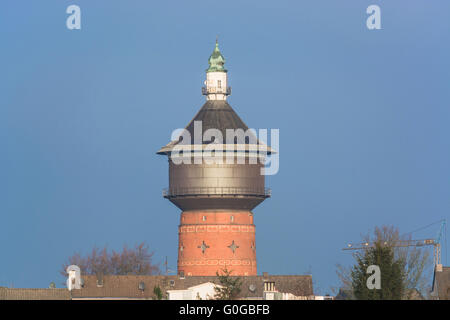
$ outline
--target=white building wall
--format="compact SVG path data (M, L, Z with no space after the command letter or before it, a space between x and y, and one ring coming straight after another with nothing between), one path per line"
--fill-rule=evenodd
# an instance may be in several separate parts
M214 299L215 293L215 283L208 282L200 285L194 286L189 288L185 290L167 290L168 296L168 300L207 300Z
M168 292L167 290L168 296L168 300L193 300L192 297L192 291L190 290L169 290Z
M207 100L226 100L226 92L228 84L227 83L227 72L206 72L206 79L205 84L207 92Z

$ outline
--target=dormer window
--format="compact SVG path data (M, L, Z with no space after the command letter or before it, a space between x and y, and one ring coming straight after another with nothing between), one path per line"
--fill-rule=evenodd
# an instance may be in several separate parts
M264 281L264 291L275 291L275 282L270 281L266 281L265 283Z

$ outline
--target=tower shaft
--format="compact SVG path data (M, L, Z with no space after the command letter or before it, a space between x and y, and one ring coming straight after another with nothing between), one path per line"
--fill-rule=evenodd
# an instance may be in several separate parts
M231 210L227 211L217 210L200 210L198 211L186 211L181 214L179 230L178 273L189 276L194 275L213 276L222 269L226 268L233 271L233 275L249 276L248 275L257 275L255 236L255 226L253 223L253 214L249 211L235 211Z

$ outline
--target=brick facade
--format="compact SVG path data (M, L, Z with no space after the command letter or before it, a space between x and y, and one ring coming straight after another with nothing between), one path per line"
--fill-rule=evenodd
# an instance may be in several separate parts
M179 229L178 266L178 273L182 272L188 276L214 276L219 271L226 267L227 269L232 271L232 275L241 276L252 276L257 275L255 233L255 226L253 223L253 214L249 211L186 211L181 213Z

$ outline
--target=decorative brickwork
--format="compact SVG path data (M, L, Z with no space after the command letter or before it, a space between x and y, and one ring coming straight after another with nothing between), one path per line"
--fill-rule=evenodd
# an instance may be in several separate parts
M233 272L232 275L248 276L257 274L255 245L255 227L253 223L253 214L248 211L205 211L186 211L181 214L179 233L178 272L183 271L185 275L194 276L214 276L218 272L225 267Z

